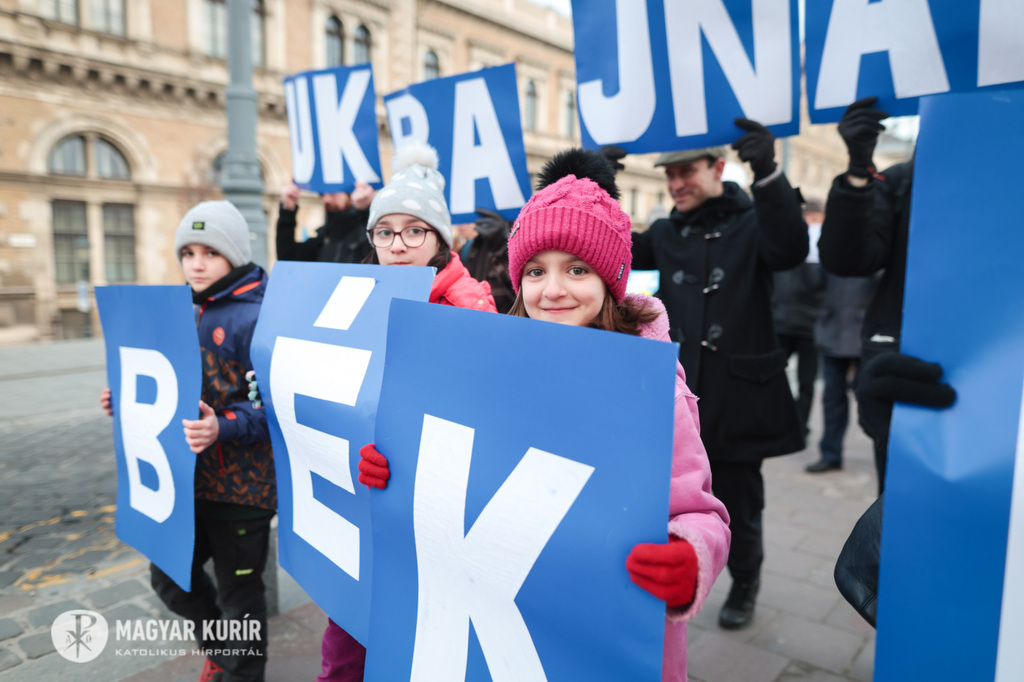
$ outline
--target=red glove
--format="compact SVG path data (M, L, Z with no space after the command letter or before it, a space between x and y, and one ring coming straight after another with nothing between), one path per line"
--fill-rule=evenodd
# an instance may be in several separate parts
M358 467L360 473L358 478L359 482L368 486L384 489L390 476L387 459L375 449L375 445L371 443L363 446L360 450L360 461Z
M633 582L656 597L665 601L669 607L685 607L692 603L695 597L698 572L697 556L693 547L688 541L672 536L666 544L644 543L635 545L627 558L626 567Z

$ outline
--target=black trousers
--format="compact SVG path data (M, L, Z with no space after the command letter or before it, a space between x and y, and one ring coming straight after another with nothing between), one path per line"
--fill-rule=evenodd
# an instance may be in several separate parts
M232 521L197 516L190 592L184 591L156 566L151 564L151 583L158 596L172 612L195 623L195 631L200 649L234 650L230 655L216 654L208 657L225 669L224 682L263 682L266 663L267 625L267 602L262 575L268 557L270 518ZM219 620L258 621L260 625L259 638L246 638L253 628L242 628L240 639L218 639L217 627L211 629L212 638L204 638L203 621L214 623ZM203 569L203 564L212 557L216 586Z
M788 357L797 354L797 373L798 393L796 400L798 411L805 435L808 430L807 423L813 401L815 382L818 371L818 352L813 337L790 335L779 335L778 340Z
M724 504L730 516L730 526L732 537L727 567L734 582L748 582L759 578L761 566L764 556L762 518L765 496L760 460L752 462L717 462L711 461L713 492Z

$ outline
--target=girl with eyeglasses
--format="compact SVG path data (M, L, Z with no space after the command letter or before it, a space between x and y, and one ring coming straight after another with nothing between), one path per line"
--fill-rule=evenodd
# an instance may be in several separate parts
M373 248L363 262L371 264L429 266L437 269L428 301L451 306L497 312L489 284L475 280L453 251L451 219L443 193L445 182L438 170L437 152L427 144L411 143L399 150L393 162L394 171L390 182L376 194L370 206L367 236ZM322 641L322 673L317 677L318 682L360 682L363 678L366 648L330 619Z

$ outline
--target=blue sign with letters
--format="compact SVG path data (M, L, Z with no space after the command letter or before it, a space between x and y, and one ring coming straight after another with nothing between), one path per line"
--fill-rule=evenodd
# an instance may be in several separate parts
M1024 89L933 96L921 100L921 130L916 154L901 351L941 365L944 379L958 392L955 405L943 411L897 403L894 409L886 483L879 594L875 682L979 680L1018 681L1024 666L1024 437L1021 430L1024 380L1024 286L1020 262L1024 247L1016 190L1020 175L1019 160L1024 153ZM979 174L950 173L951 168L984 168Z
M871 95L879 97L878 107L893 116L917 113L919 97L949 92L964 92L992 86L999 87L1024 80L1024 4L1018 0L906 0L901 2L857 0L816 0L806 3L806 53L808 100L812 123L838 122L846 106L858 99Z
M660 680L666 605L631 582L624 562L635 543L666 541L671 470L676 352L674 345L628 335L395 299L389 324L388 352L374 441L388 461L391 475L387 489L372 491L374 550L373 604L366 679L521 680Z
M104 332L108 384L112 394L114 442L118 476L116 531L119 539L141 552L187 592L190 588L194 538L194 476L196 457L185 441L182 421L198 419L202 385L201 359L190 289L185 286L102 286L95 289L100 318Z
M737 116L758 120L780 137L799 133L800 62L797 0L733 0L694 3L660 0L572 0L578 105L584 147L593 148L615 143L632 154L687 149L731 143L744 133L732 123Z
M509 64L454 76L426 81L387 95L384 99L394 146L397 150L409 139L428 143L438 152L439 171L446 180L445 193L453 224L472 223L478 218L476 207L494 210L509 220L514 220L530 195L530 182L520 120L518 95L514 64Z
M292 157L293 181L301 188L320 193L351 192L359 180L377 188L382 187L373 77L370 63L348 67L341 66L328 69L298 73L284 79Z
M358 482L358 448L373 441L373 427L384 364L389 304L393 296L427 300L434 275L434 268L290 262L279 261L269 281L251 347L251 356L266 407L275 460L279 519L278 538L280 563L337 624L365 644L369 617L371 558L369 494Z

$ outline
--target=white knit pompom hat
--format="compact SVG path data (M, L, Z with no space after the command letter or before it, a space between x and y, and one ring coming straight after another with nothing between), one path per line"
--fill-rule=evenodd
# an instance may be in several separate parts
M382 216L393 214L409 214L421 219L437 231L451 249L453 242L451 219L444 195L445 180L438 171L438 158L436 150L425 142L413 141L405 144L398 149L393 160L393 174L388 184L378 191L371 204L367 226L367 237Z

